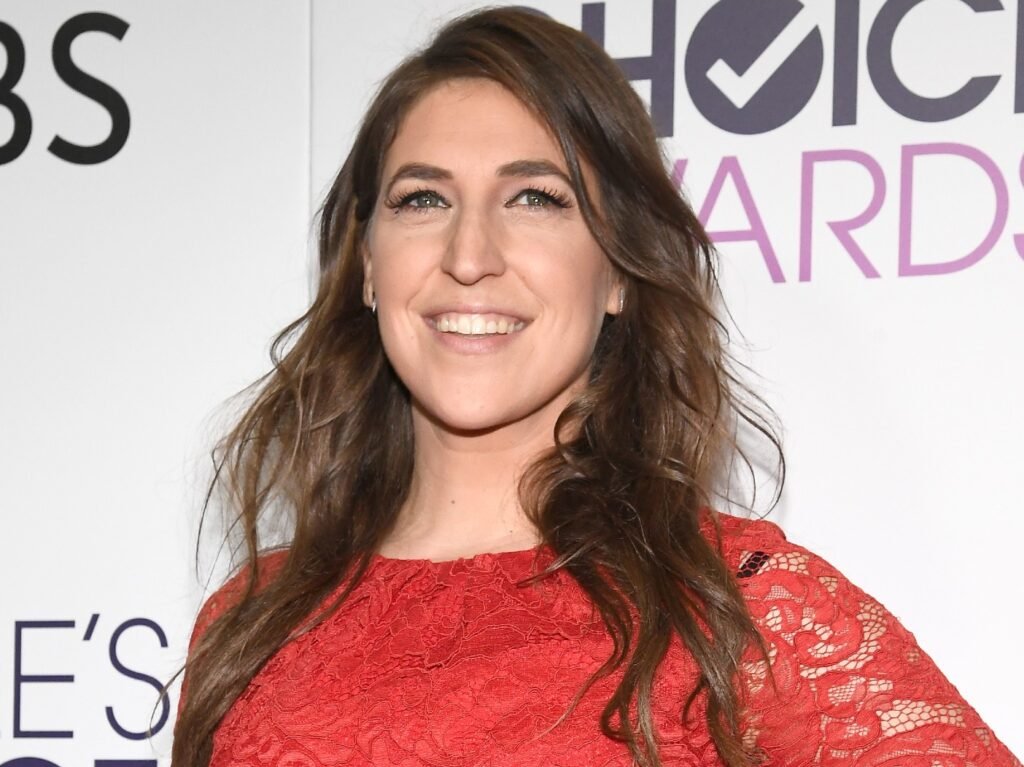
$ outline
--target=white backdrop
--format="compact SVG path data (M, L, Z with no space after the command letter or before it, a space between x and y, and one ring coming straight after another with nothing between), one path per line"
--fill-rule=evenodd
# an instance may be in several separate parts
M31 137L23 152L0 166L0 328L4 342L0 430L0 500L6 525L0 608L0 766L30 756L68 767L111 758L168 762L170 721L150 743L123 735L144 730L156 695L147 677L165 679L179 663L203 587L190 564L210 441L224 422L216 405L265 370L268 340L307 302L309 222L377 82L444 17L477 4L453 1L152 3L3 0L0 18L25 47L25 72L12 89L32 115ZM1017 548L1024 529L1020 508L1024 302L1024 21L1013 3L923 0L901 18L897 1L861 3L859 19L836 18L835 4L775 0L537 1L527 4L596 36L602 12L605 47L626 66L655 112L678 177L720 245L727 300L747 343L736 351L762 375L757 384L784 422L790 481L775 518L795 540L821 553L895 612L1013 752L1024 753L1024 667L1017 657L1024 625ZM89 166L68 162L47 150L54 135L81 146L100 144L117 126L86 81L53 64L54 39L65 22L94 11L128 24L122 35L87 30L69 45L73 63L120 94L131 120L126 142L112 156ZM0 76L12 67L11 32L0 27ZM0 145L16 131L13 113L0 107ZM981 77L957 98L936 102Z
M109 655L116 630L132 619L145 618L163 630L167 648L152 625L138 624L124 628L113 644L121 667L165 681L180 663L200 595L192 559L211 414L219 402L263 372L270 335L295 315L307 298L309 22L306 6L266 2L2 2L0 19L17 32L25 47L25 73L14 89L32 111L31 141L19 157L0 167L0 319L3 341L3 380L0 401L0 497L4 524L0 611L0 764L19 757L37 757L63 767L84 767L102 759L169 760L170 720L151 742L123 737L108 723L107 706L124 731L144 732L157 695L152 685L120 671ZM128 106L131 122L128 140L116 155L97 165L64 162L46 150L55 133L79 145L98 144L111 131L106 109L71 89L55 74L50 52L57 30L71 18L94 10L118 17L129 25L121 40L101 32L84 32L70 50L79 67L118 91ZM75 681L23 681L15 699L15 676L73 676ZM34 621L61 622L75 626L21 627L21 654L16 653L17 624ZM11 133L12 116L0 108L0 143ZM73 737L42 737L45 732L70 732Z

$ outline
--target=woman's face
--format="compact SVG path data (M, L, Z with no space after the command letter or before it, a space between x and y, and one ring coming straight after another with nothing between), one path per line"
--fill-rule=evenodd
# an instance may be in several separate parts
M513 425L550 431L558 414L586 381L592 354L605 314L619 311L619 293L614 271L583 220L561 151L547 130L509 91L487 79L467 79L445 82L426 93L407 114L385 158L381 188L364 243L367 304L373 296L386 355L411 394L415 413L452 432L473 433ZM583 168L591 198L596 200L592 171Z

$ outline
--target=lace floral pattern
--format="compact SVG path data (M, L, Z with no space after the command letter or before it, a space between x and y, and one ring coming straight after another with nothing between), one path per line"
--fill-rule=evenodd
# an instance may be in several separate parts
M632 763L625 746L601 734L598 716L618 677L600 679L565 720L557 722L590 673L607 658L612 644L581 588L565 572L526 588L515 582L531 574L535 551L488 554L451 562L375 558L366 577L333 617L276 653L231 708L215 734L211 767L321 767L457 765L626 767ZM767 765L857 765L897 767L1020 767L892 615L820 558L788 542L774 524L723 518L726 556L737 572L751 611L769 646L774 687L764 661L751 652L742 670L749 692L745 724L746 737L762 751ZM720 764L706 728L699 700L686 723L678 716L698 670L677 639L656 678L652 704L665 767ZM231 589L225 589L204 606L195 635L222 609ZM539 565L550 561L551 553L542 548L537 553Z
M748 726L757 733L757 743L771 756L770 763L792 764L924 767L983 765L1019 765L917 644L914 638L884 607L848 581L821 558L780 538L780 544L765 558L757 574L742 582L750 610L769 643L777 690L771 690L764 670L754 661L746 667L754 690Z

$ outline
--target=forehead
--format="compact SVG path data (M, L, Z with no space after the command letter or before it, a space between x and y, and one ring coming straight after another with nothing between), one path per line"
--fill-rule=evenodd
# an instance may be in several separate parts
M456 170L462 165L498 165L525 157L550 160L564 171L566 164L556 140L547 127L515 96L501 85L483 78L446 81L433 87L417 100L404 117L385 158L385 175L400 164L409 161L432 162Z

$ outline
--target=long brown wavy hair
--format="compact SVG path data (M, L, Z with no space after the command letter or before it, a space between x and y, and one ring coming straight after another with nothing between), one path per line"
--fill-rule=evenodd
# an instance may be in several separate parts
M292 638L323 620L347 597L396 522L413 474L413 436L408 393L385 358L375 318L362 302L363 264L358 253L379 194L384 157L406 113L430 88L453 78L488 78L510 90L547 125L562 150L585 221L625 284L625 311L605 323L595 349L589 386L560 414L550 451L538 457L519 485L521 506L556 557L542 576L564 568L595 603L613 640L613 653L586 684L621 668L622 678L602 712L602 732L625 743L638 764L660 767L650 706L653 677L675 633L700 666L699 684L679 709L683 718L698 695L705 695L707 724L722 761L731 767L755 763L743 740L740 656L748 647L764 647L719 545L701 533L701 519L721 494L722 468L747 459L735 438L739 427L754 427L777 449L779 488L784 471L781 450L762 401L740 382L726 349L729 334L720 318L714 251L701 225L671 179L645 106L613 60L585 35L535 12L507 7L473 12L447 23L426 47L405 60L380 86L320 213L318 290L309 310L279 334L272 347L273 370L253 385L251 405L215 452L217 471L210 488L224 492L240 542L243 587L234 602L197 638L186 665L187 688L175 729L172 757L175 767L208 766L214 732L223 716L264 664ZM288 509L292 531L283 561L269 579L261 570L261 521L272 506ZM600 210L588 196L581 172L581 161L590 163L600 187ZM334 603L317 611L327 594L347 581Z

